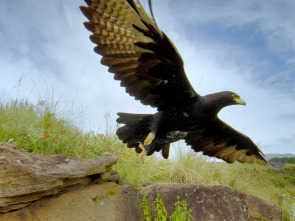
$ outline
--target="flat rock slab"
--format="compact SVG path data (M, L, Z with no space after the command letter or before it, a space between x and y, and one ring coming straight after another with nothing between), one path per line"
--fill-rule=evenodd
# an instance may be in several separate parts
M188 208L192 209L192 213L194 220L203 221L211 221L220 220L224 221L235 220L240 221L257 220L281 220L282 213L281 209L277 206L270 204L263 200L253 196L243 193L225 185L206 185L208 186L189 184L161 183L156 183L152 184L148 184L141 190L141 194L146 194L150 204L151 211L154 211L155 205L154 201L157 195L157 192L160 192L167 210L169 216L171 215L175 208L174 203L177 202L177 196L180 196L180 201L185 200L188 204Z
M62 155L49 155L33 154L24 152L18 147L11 144L4 143L0 143L0 213L21 208L28 205L32 202L46 196L70 190L79 186L84 186L92 183L105 182L111 180L118 180L118 175L112 171L112 166L117 162L117 158L109 156L92 159L85 159L70 157Z

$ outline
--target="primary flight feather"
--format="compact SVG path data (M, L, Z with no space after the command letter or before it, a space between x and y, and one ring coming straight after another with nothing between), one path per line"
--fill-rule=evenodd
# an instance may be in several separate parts
M152 17L150 19L138 0L85 0L88 6L80 6L81 10L89 21L84 23L85 27L94 34L89 37L93 43L97 44L94 51L102 56L101 63L109 67L109 72L114 73L114 79L119 80L127 93L134 97L142 103L157 108L158 112L154 114L140 114L118 113L119 117L116 122L126 124L117 130L118 137L130 148L135 148L142 158L146 155L150 155L157 151L162 151L163 158L168 158L170 143L183 139L197 152L202 152L206 155L219 158L229 163L236 162L256 163L263 165L267 164L261 151L249 137L233 129L218 118L217 114L225 106L240 104L245 105L244 101L234 92L226 91L202 96L196 93L192 87L184 71L182 58L174 45L164 32L159 29L154 18L151 7L151 0L149 0Z

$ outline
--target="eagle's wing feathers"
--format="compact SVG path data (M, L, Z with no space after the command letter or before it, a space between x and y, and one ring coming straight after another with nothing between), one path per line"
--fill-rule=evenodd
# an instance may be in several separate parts
M183 61L176 48L166 35L160 30L156 24L146 13L138 1L130 0L84 0L89 7L81 6L82 13L89 19L89 22L85 22L85 27L93 33L89 38L97 45L94 50L103 57L100 63L109 66L109 71L115 74L114 78L121 81L121 86L125 87L127 93L139 100L144 104L156 107L160 110L166 110L193 104L192 99L196 99L200 96L194 91L187 78L183 68Z
M243 134L235 130L221 120L217 119L207 123L199 128L195 128L194 131L189 132L186 138L186 143L192 146L192 149L197 152L203 152L204 155L213 156L217 158L222 159L227 162L231 163L236 161L244 163L254 163L264 165L268 162L264 159L263 154L259 148L254 143L250 138Z

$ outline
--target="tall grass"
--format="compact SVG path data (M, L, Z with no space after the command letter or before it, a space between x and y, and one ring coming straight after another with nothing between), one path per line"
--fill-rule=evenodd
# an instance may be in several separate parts
M133 149L128 149L115 135L115 131L116 125L109 129L103 134L83 130L67 117L62 114L57 113L58 107L58 102L44 100L33 105L24 99L18 99L0 103L0 142L9 142L21 147L24 151L41 154L62 154L76 157L89 158L93 158L105 155L111 155L119 157L119 161L114 167L120 175L120 181L122 185L128 183L136 189L140 188L142 184L154 182L167 182L205 184L225 184L243 192L259 197L269 202L274 203L280 206L284 209L284 220L295 220L295 209L294 205L295 189L295 165L289 165L282 171L278 172L262 166L236 163L232 164L228 164L221 162L215 162L208 158L200 154L195 153L191 150L180 143L174 145L174 154L169 160L165 160L155 155L146 158L144 163L137 167L138 156Z
M110 153L117 151L115 147L117 145L122 145L117 138L113 135L106 138L105 135L97 134L92 131L88 132L83 131L68 119L58 115L56 112L57 103L53 104L48 104L45 102L39 103L35 106L31 104L26 100L16 100L0 104L0 142L9 142L22 147L25 151L40 154L63 154L71 156L86 158L92 158L103 155L106 151Z

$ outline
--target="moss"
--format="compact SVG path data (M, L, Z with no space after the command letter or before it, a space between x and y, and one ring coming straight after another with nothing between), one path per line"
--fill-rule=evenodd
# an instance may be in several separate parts
M97 201L102 200L111 196L113 196L120 195L122 191L122 188L118 188L117 186L111 186L109 185L114 185L109 183L103 183L105 184L100 184L100 187L101 191L96 193L97 194L93 199L92 197L93 201Z
M264 221L271 220L271 217L260 215L262 214L257 213L256 214L255 213L253 217L250 218L253 218L255 220Z

